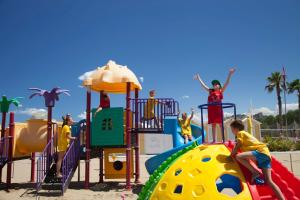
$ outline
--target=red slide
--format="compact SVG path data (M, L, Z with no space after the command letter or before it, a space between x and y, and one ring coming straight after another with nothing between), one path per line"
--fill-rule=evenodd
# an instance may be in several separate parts
M287 200L300 200L300 180L276 159L276 158L272 157L272 177L273 181L277 184L283 193L286 199ZM248 186L254 200L275 200L277 199L275 195L271 189L267 184L259 185L251 184L250 182L251 178L251 174L248 169L240 165L241 169L242 170L247 181ZM227 146L231 151L232 149L234 144L230 141L227 145Z

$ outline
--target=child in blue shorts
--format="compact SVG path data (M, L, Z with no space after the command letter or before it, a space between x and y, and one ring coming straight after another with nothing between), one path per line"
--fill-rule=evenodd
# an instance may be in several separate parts
M283 200L285 199L280 189L273 181L271 175L271 156L268 147L263 143L258 140L250 134L244 130L244 126L241 120L235 120L230 124L232 132L236 137L236 144L234 147L228 160L232 160L233 157L244 166L249 169L252 174L251 182L258 180L259 176L260 176L260 172L255 169L250 163L249 160L257 161L257 166L262 170L266 183L270 186L276 195L278 199ZM238 153L239 148L243 153Z

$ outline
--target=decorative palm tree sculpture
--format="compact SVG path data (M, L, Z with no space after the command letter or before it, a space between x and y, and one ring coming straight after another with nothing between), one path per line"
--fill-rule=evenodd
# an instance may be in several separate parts
M5 131L6 117L6 113L10 112L9 111L10 105L13 104L18 107L20 106L20 101L18 100L22 98L23 97L18 97L10 99L6 99L8 98L4 95L3 95L1 100L0 103L0 109L2 114L2 118L1 133L1 138L4 137Z
M64 94L70 96L69 91L69 90L58 88L60 87L56 87L49 91L38 88L30 88L28 89L35 92L29 97L30 99L34 97L35 96L43 96L45 101L45 105L48 109L47 128L47 143L49 142L51 138L52 120L52 109L55 105L55 102L59 100L59 96L60 94Z

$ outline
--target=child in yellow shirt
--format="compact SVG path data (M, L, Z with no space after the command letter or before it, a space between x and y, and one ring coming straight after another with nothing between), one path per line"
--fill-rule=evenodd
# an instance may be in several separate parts
M159 125L157 117L155 115L155 105L159 104L157 99L155 99L155 90L151 90L149 93L149 97L145 105L144 106L144 115L142 119L142 121L147 121L154 120L155 126L157 128L159 128Z
M271 156L268 147L263 143L259 141L253 136L244 130L244 126L241 120L235 120L230 124L232 132L236 137L236 144L234 147L228 160L232 160L234 158L249 170L252 174L251 182L256 181L260 177L260 172L255 169L250 163L249 160L256 161L258 166L262 171L266 182L272 189L277 196L278 199L283 200L285 199L280 189L273 181L271 175ZM239 148L243 153L238 153Z
M182 113L182 117L183 118L179 119L179 114L180 114L179 112L177 118L180 128L181 126L181 132L182 136L184 139L184 143L185 145L188 141L192 141L191 123L191 119L192 119L194 114L194 110L192 108L191 110L192 112L190 117L188 119L187 114L186 112Z
M62 161L65 153L69 145L69 140L76 139L76 138L71 136L71 131L70 127L73 123L72 117L71 116L67 114L64 118L63 116L63 122L62 129L59 135L58 134L57 148L58 154L58 158L56 166L56 176L59 178L63 177L62 176L61 171L60 173Z

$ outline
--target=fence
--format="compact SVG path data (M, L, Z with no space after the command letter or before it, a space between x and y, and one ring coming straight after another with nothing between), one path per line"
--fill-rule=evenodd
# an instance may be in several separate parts
M146 131L161 132L163 129L163 122L166 116L175 116L178 114L179 110L179 106L178 102L171 98L156 98L154 99L131 99L131 106L133 114L132 120L132 124L133 129L138 129L139 131L143 130Z
M293 138L300 138L300 129L261 129L261 136L264 137L268 136L271 137L278 137L283 136Z

